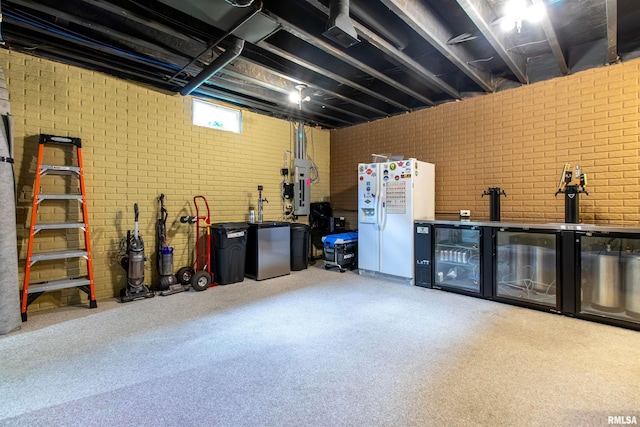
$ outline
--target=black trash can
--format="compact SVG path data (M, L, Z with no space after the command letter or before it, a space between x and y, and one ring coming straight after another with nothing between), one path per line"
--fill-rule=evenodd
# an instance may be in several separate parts
M240 282L244 281L247 235L248 223L230 223L217 223L211 225L211 236L212 242L211 246L212 268L215 283L223 285Z
M290 228L291 252L291 265L290 267L291 271L299 271L308 268L309 246L309 226L301 223L291 223Z

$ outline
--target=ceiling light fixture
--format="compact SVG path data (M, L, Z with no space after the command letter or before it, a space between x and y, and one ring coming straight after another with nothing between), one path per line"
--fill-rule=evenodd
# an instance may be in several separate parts
M543 4L531 5L527 5L526 0L511 0L504 6L504 14L500 24L503 31L511 31L514 27L520 34L522 27L522 21L525 20L531 23L536 23L541 21L545 15L546 12Z
M301 110L301 105L303 102L307 102L311 100L310 99L309 95L303 98L302 95L302 91L307 88L307 86L302 84L300 84L295 86L295 87L297 91L295 91L291 92L289 96L289 100L293 103L297 104Z
M294 91L292 91L289 95L289 100L293 103L297 104L300 100L300 95L298 92Z

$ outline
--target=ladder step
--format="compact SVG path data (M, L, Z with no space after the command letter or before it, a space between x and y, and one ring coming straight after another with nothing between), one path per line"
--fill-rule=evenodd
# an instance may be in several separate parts
M45 252L33 254L31 258L31 265L35 264L36 262L41 261L61 259L81 257L88 257L88 252L85 250L65 250L63 251Z
M38 203L39 203L44 200L75 200L82 201L82 197L83 198L81 194L39 194L38 197Z
M40 165L40 174L44 176L48 174L51 175L79 175L80 171L80 168L75 166L51 165Z
M80 138L72 137L61 136L57 136L46 134L41 134L39 140L39 144L50 144L54 143L61 144L71 144L79 148L82 146Z
M90 281L86 275L82 277L62 279L36 283L29 283L28 294L45 292L55 290L90 285Z
M42 230L65 229L85 229L86 226L85 223L50 223L46 224L40 224L34 226L34 234Z

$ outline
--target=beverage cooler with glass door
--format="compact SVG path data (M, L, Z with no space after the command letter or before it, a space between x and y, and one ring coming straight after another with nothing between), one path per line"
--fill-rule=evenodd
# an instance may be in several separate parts
M575 315L582 318L640 330L640 234L635 234L615 232L587 232L577 231L575 240L578 265L576 275L577 288L576 297Z
M433 254L434 288L458 291L475 294L481 294L481 253L480 249L481 243L481 231L479 227L471 226L452 226L435 224L434 229L434 250Z
M485 289L483 274L483 258L481 252L484 228L471 224L437 222L433 223L417 223L415 236L416 272L416 284L420 286L451 291L475 296L490 297L490 289Z
M560 266L558 257L560 236L558 230L550 230L526 228L497 228L493 230L495 242L494 289L494 300L555 312L560 312L561 306L559 279Z

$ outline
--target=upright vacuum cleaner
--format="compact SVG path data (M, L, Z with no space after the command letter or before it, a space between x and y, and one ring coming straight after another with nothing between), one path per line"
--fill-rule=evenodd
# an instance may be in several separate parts
M168 246L166 236L166 221L168 216L168 212L164 205L164 199L165 195L161 194L159 198L160 206L160 216L157 222L156 228L157 240L157 250L156 254L157 258L157 270L160 276L160 281L158 286L159 294L165 296L184 291L189 287L181 284L173 273L173 248Z
M144 282L144 263L146 259L144 252L144 242L138 230L138 222L139 212L137 202L134 206L135 218L135 223L133 235L130 230L127 231L126 244L126 252L120 262L122 267L127 271L127 286L121 290L120 295L121 302L127 302L142 298L152 298L154 294Z

